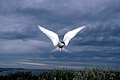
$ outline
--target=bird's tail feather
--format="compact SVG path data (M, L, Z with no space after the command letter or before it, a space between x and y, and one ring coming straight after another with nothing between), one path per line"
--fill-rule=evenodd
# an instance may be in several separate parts
M61 50L68 53L72 53L71 52L64 48Z
M58 47L57 47L50 52L51 53L52 52L59 51Z
M61 49L57 47L50 52L51 53L52 52L59 51L63 51L67 53L71 53L71 52L64 48Z

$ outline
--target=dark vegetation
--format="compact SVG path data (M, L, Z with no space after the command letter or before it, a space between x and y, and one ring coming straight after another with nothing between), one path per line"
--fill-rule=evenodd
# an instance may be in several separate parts
M92 68L93 69L86 68L85 70L77 71L74 70L70 71L66 69L61 70L45 71L43 73L37 74L32 74L32 72L23 72L9 73L8 75L4 75L0 76L0 80L120 80L120 71L118 70L109 70L111 69L104 70L106 69Z

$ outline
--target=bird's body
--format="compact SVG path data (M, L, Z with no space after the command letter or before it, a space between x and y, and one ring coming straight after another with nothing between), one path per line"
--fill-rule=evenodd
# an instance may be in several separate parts
M59 42L57 46L58 46L59 50L62 50L65 45L66 44L62 41L63 42Z
M53 51L59 50L62 51L62 50L68 52L64 47L65 46L67 46L70 40L80 31L87 26L83 26L68 32L64 35L63 41L60 42L57 34L52 31L49 30L43 27L39 26L37 27L52 40L54 46L56 46L58 47L54 50Z

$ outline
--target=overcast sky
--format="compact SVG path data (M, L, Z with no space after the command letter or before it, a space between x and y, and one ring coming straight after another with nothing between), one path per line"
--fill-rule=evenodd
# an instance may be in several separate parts
M55 67L56 68L60 67L60 68L64 66L70 68L80 68L96 66L99 67L103 67L108 66L112 68L120 68L120 13L120 0L11 0L13 1L7 0L0 0L0 67L11 67L34 68L51 68ZM37 25L40 25L52 31L56 32L59 36L59 37L61 41L65 33L73 29L77 28L81 26L87 26L85 29L78 33L76 37L71 40L69 44L66 48L67 49L73 53L57 52L49 53L55 48L52 44L51 40L38 29Z

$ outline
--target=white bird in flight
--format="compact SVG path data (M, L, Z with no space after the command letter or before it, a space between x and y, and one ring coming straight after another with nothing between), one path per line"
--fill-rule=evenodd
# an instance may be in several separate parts
M53 52L58 50L61 51L70 52L68 51L64 48L63 47L68 45L69 41L74 37L76 36L78 32L85 28L87 26L83 26L75 29L68 32L64 35L63 41L59 41L59 39L58 35L54 32L47 29L39 25L38 26L38 27L44 34L48 36L48 38L50 38L53 43L54 46L56 46L58 47L51 52Z

